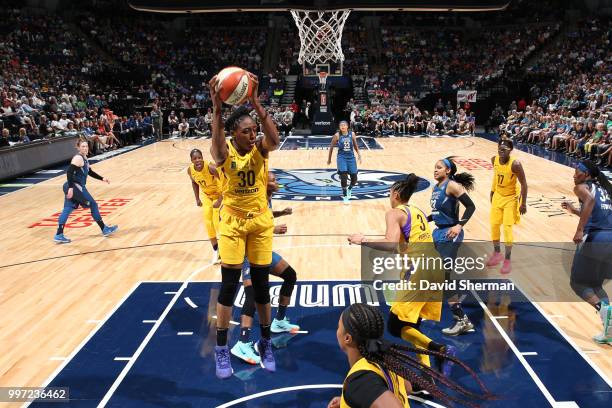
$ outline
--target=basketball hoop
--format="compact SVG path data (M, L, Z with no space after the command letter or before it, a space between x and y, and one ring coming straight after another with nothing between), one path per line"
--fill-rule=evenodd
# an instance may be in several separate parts
M320 85L324 88L326 85L326 81L328 74L328 73L324 71L320 71L318 74L319 80Z
M297 27L301 44L298 60L301 65L305 62L312 64L325 63L331 61L340 62L344 62L344 55L342 51L341 42L343 28L351 10L332 10L324 11L290 10Z

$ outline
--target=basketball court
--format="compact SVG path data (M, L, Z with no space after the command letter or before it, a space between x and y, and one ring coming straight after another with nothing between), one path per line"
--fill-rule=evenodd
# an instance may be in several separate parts
M472 195L478 210L466 228L466 242L488 241L489 188L492 172L487 159L496 153L496 144L483 138L415 138L363 139L362 179L349 206L341 205L336 171L326 166L327 151L321 149L323 137L308 140L286 140L282 149L271 154L270 164L282 187L273 200L274 209L293 208L293 215L277 220L288 225L288 234L275 237L274 248L297 270L298 282L288 314L304 333L275 336L277 374L235 361L235 376L226 382L214 378L214 309L220 266L211 264L212 253L186 171L192 147L208 153L210 140L169 140L142 147L94 164L97 171L111 179L111 185L93 182L90 186L106 219L121 226L118 234L103 239L87 213L72 213L65 232L74 242L59 247L52 240L61 201L64 174L0 197L4 255L1 266L0 309L5 325L0 335L2 371L0 385L69 386L72 406L322 406L339 391L348 366L337 346L335 332L340 311L351 302L370 302L388 310L382 297L360 285L360 248L347 245L346 236L357 231L376 236L384 233L384 211L389 207L388 188L394 179L415 171L423 180L412 202L427 211L434 163L443 156L456 155L460 171L470 170L478 183ZM513 154L523 163L530 187L528 212L516 229L515 273L505 278L492 270L491 278L510 279L518 286L512 293L473 292L466 302L466 310L476 325L476 333L446 340L438 330L451 322L451 314L445 308L440 326L426 321L425 332L434 339L449 341L460 349L459 354L502 399L485 405L493 407L604 407L611 402L612 350L590 341L600 324L591 307L575 298L573 302L530 302L541 295L545 282L532 277L556 273L527 248L551 246L553 259L571 259L572 249L562 249L559 243L571 241L577 218L551 212L562 198L572 197L572 168L517 150ZM571 293L566 275L560 270L555 289ZM414 397L413 406L442 406ZM279 282L271 287L273 307L278 298ZM230 344L239 333L232 324ZM235 307L233 321L239 321L239 309ZM240 291L234 304L243 302Z
M302 43L299 60L305 77L318 82L318 105L311 136L287 136L268 161L280 187L271 200L275 210L292 207L292 214L275 221L288 226L287 234L274 236L274 249L296 269L298 280L286 315L301 328L298 333L273 335L277 372L271 373L233 358L234 376L222 381L214 375L216 308L221 266L212 263L213 254L200 208L196 206L188 170L191 149L199 148L210 161L210 138L169 139L104 155L91 162L96 171L111 180L110 185L90 179L89 187L106 222L119 225L118 233L104 239L87 209L72 212L64 232L73 242L59 246L52 242L64 197L65 167L47 169L0 186L0 246L4 253L0 265L0 387L68 387L70 401L61 406L82 407L322 407L340 393L349 365L335 338L341 311L356 301L378 306L387 317L389 308L383 292L363 282L363 248L347 244L347 235L360 232L370 237L383 237L390 185L413 172L421 178L410 202L429 214L434 165L438 160L453 155L459 172L468 171L475 176L476 188L471 194L477 210L465 228L465 247L482 256L490 252L490 188L493 172L490 158L497 154L497 143L484 137L357 137L363 159L350 205L343 205L337 168L327 165L328 149L335 126L328 103L326 81L342 74L341 32L351 10L440 11L496 10L508 5L504 0L471 0L452 5L444 1L429 1L427 8L415 1L245 1L177 2L130 0L134 9L151 12L291 12ZM575 250L572 240L579 219L560 209L561 202L574 199L571 163L559 163L518 148L511 153L523 164L529 187L527 211L514 231L513 273L502 276L497 266L472 279L479 287L469 288L462 304L477 330L458 337L446 337L439 331L453 322L450 310L444 305L441 323L423 321L422 332L435 341L456 346L459 358L473 368L498 399L480 404L492 408L595 408L612 406L612 346L593 343L592 336L601 330L601 321L592 307L575 296L569 285L569 270ZM241 288L235 299L228 344L236 342L244 293ZM412 407L445 407L421 395L410 395ZM271 277L271 307L279 306L280 280ZM455 368L450 377L475 389L475 382L464 372ZM509 285L507 291L482 288L491 282ZM56 402L32 402L24 406L56 406Z

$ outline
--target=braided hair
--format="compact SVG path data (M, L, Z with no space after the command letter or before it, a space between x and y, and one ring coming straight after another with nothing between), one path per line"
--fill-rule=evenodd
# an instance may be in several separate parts
M396 344L383 339L384 329L384 321L381 311L376 307L359 303L354 303L343 311L341 320L347 333L351 335L361 355L369 362L397 375L429 392L433 397L450 404L454 401L472 407L478 407L474 400L489 400L496 399L479 378L475 372L464 363L456 358L437 351L413 348L407 345ZM432 369L413 357L409 353L425 354L448 359L464 369L480 386L480 393L468 390L437 371ZM453 391L452 395L441 387Z
M608 196L612 197L612 185L608 179L592 161L588 160L584 160L578 165L578 169L583 172L587 173L593 179L603 188L605 189L608 194Z
M396 191L399 195L402 202L408 202L410 198L416 189L418 185L419 177L414 174L415 173L410 173L404 180L400 180L395 182L391 187L391 191Z
M239 123L246 117L250 117L250 110L246 106L242 105L232 112L228 119L226 120L225 125L226 130L230 132L230 133L237 129Z
M472 191L474 188L475 180L473 176L469 173L465 172L457 174L457 167L453 159L455 156L450 156L440 160L448 169L449 167L450 171L448 178L458 183L464 187L466 191Z

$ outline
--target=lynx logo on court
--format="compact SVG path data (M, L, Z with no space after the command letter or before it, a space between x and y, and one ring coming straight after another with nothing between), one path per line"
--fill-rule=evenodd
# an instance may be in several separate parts
M342 201L342 192L340 184L340 177L336 170L326 169L300 169L288 170L272 169L279 185L279 191L273 195L273 199L301 201ZM358 183L352 192L352 200L377 199L388 197L391 185L397 181L405 178L407 174L374 170L359 170ZM420 177L417 191L425 190L430 186L430 182Z

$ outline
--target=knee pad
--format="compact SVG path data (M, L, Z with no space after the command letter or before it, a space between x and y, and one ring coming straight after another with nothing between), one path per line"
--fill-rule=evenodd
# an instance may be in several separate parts
M291 297L295 284L297 280L297 276L295 271L290 265L281 273L281 278L283 279L283 283L280 290L280 295L282 296Z
M351 187L357 184L357 175L355 172L354 174L350 174L351 183Z
M348 183L348 174L345 172L341 172L339 173L341 181L341 185L343 188L347 187Z
M259 266L254 268L251 264L251 279L253 287L254 293L254 299L257 304L266 304L270 303L269 284L269 276L270 266L263 267Z
M503 226L504 236L504 240L506 245L511 245L513 242L513 232L512 225L505 225Z
M244 294L245 298L243 306L241 311L241 315L244 315L253 318L255 311L254 291L253 287L250 285L244 287Z
M222 277L221 288L219 292L218 299L218 303L225 306L230 307L232 306L234 298L240 283L240 275L241 271L238 269L233 269L225 267L222 267L221 270Z
M501 225L499 224L495 224L491 226L491 236L493 241L500 241L501 236L501 232L500 229Z

